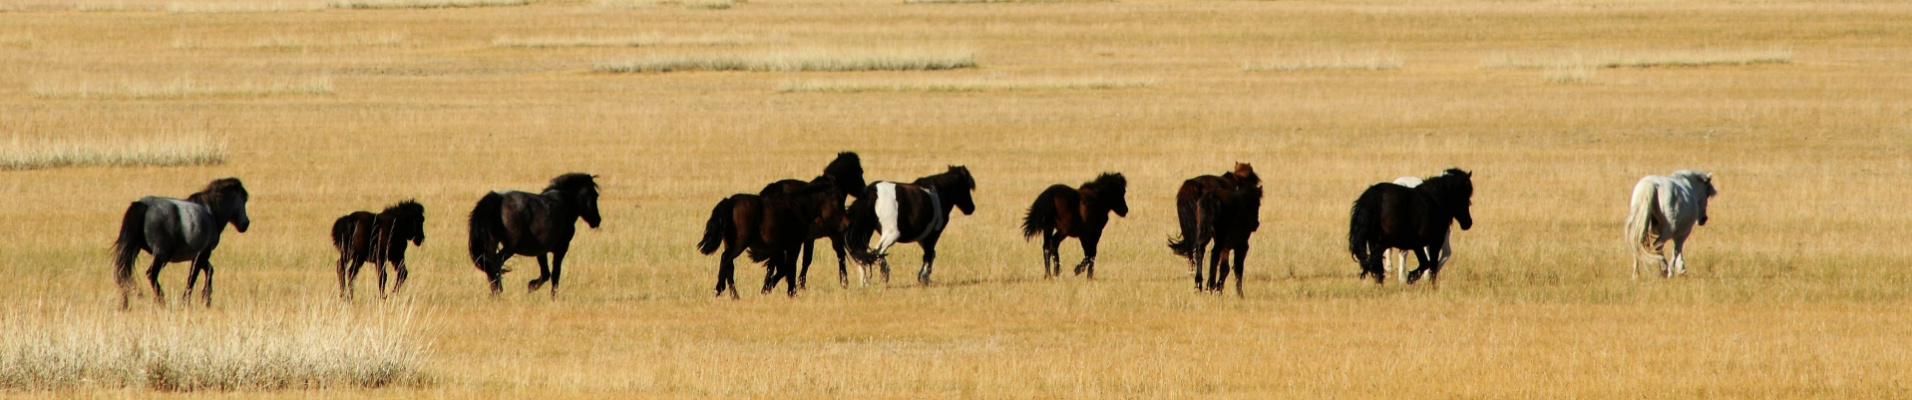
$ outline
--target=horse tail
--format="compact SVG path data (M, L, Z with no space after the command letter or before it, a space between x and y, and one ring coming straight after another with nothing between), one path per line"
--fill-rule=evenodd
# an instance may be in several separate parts
M114 246L114 261L116 282L123 288L133 287L133 264L139 254L146 245L145 230L144 223L149 206L142 202L132 202L123 217L120 231Z
M1635 257L1644 261L1655 259L1648 255L1654 253L1650 247L1654 239L1654 223L1653 214L1658 202L1657 196L1658 192L1653 184L1644 181L1637 185L1631 199L1629 214L1625 223L1625 239Z
M714 207L708 220L702 238L698 244L698 249L701 254L708 255L712 254L722 245L725 234L734 224L732 214L734 203L733 198L724 198Z
M1057 217L1057 212L1053 198L1048 191L1044 191L1035 201L1026 213L1022 225L1022 231L1026 240L1031 238L1047 230L1055 229Z
M469 224L468 249L470 257L475 266L482 271L490 272L488 258L498 240L493 240L493 235L503 235L507 233L508 228L503 225L502 210L503 196L495 192L491 192L481 198L468 217Z
M1365 193L1353 204L1351 212L1351 219L1348 236L1348 250L1356 261L1362 263L1363 269L1367 268L1366 260L1374 254L1369 254L1368 242L1380 229L1378 196L1376 192L1370 191Z
M1171 238L1168 245L1176 255L1186 257L1192 254L1197 243L1200 229L1198 209L1199 208L1198 199L1190 201L1190 197L1196 196L1192 180L1185 182L1177 197L1177 209L1180 234L1179 238Z
M1198 203L1198 207L1196 211L1198 224L1197 232L1199 236L1194 244L1196 246L1214 239L1216 235L1216 231L1219 220L1219 216L1222 212L1222 206L1220 196L1213 194L1207 194L1202 197Z
M866 265L874 263L880 258L869 250L869 242L874 231L880 228L880 222L875 214L875 202L877 197L866 192L863 196L858 196L848 209L848 213L851 223L846 236L849 253L858 263Z
M351 242L352 237L355 232L357 220L351 215L347 215L336 220L331 232L331 238L335 248L342 252L346 251Z

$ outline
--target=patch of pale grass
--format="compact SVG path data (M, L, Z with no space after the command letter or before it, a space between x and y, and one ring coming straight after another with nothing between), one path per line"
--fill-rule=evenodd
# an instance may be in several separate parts
M1244 66L1244 71L1329 71L1333 70L1374 71L1393 70L1400 69L1403 64L1400 56L1396 54L1375 52L1362 54L1346 54L1340 53L1318 56L1290 57L1278 57L1259 64L1249 63Z
M547 36L525 37L499 36L491 43L496 47L547 48L570 47L634 47L676 45L740 45L756 41L756 37L743 35L716 35L674 36L656 33L627 36Z
M93 4L78 4L74 6L74 10L80 12L150 12L159 10L158 6L144 5L131 5L123 3L95 3Z
M37 44L34 34L30 32L22 33L0 34L0 47L21 48L30 48Z
M36 82L32 89L34 96L42 98L98 99L172 99L206 97L274 96L287 95L316 95L333 93L332 81L328 76L298 79L261 82L211 83L199 82L189 78L181 78L162 82L140 81L125 79L110 83L100 84L84 81L75 83L59 82Z
M607 9L633 9L653 7L663 4L659 1L655 0L596 0L593 2L598 8Z
M729 9L733 6L733 2L729 0L685 0L682 5L688 9L721 10Z
M413 327L416 314L410 306L399 305L359 311L343 306L313 306L298 310L130 314L107 311L45 310L9 310L0 320L0 388L16 390L43 390L77 388L141 388L167 391L293 389L371 387L425 384L420 368L432 347Z
M1551 83L1570 84L1583 84L1592 83L1595 76L1596 67L1582 65L1577 65L1575 66L1568 66L1550 67L1546 69L1544 75L1547 81Z
M948 4L971 3L1057 3L1080 2L1105 2L1110 3L1117 2L1117 0L904 0L904 3L917 4Z
M174 13L259 13L282 12L302 12L323 10L327 6L323 3L241 3L209 2L205 3L193 2L176 2L167 4L166 11Z
M820 92L843 93L874 92L983 92L1006 91L1071 90L1099 90L1141 88L1152 86L1155 82L1150 79L1122 79L1086 78L1080 79L1004 80L980 79L954 80L926 80L883 82L853 81L802 81L786 83L777 90L781 92Z
M269 49L303 49L318 48L394 46L407 39L408 35L404 33L381 33L371 34L325 37L280 35L273 35L256 39L249 44L250 48Z
M226 145L206 135L186 135L165 138L121 139L68 139L29 141L16 139L7 144L0 144L0 170L23 170L94 166L181 166L222 164L227 158Z
M329 5L333 8L350 9L397 9L404 8L425 9L493 7L504 6L521 6L531 4L531 0L342 0Z
M1584 66L1595 68L1624 68L1739 66L1766 64L1788 64L1793 56L1793 51L1783 48L1761 49L1708 49L1665 51L1623 52L1611 51L1592 53L1577 52L1559 55L1520 58L1507 54L1496 54L1483 59L1480 65L1484 68L1510 68L1539 69Z
M974 52L969 50L931 50L889 49L835 50L810 49L790 51L708 55L668 55L617 61L601 61L594 64L591 71L621 73L665 72L699 70L722 71L787 72L798 71L861 71L884 70L944 70L976 67Z

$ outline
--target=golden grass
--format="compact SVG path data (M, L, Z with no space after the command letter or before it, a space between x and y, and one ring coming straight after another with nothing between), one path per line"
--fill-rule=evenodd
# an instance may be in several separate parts
M401 305L362 311L327 305L306 307L298 311L262 310L192 313L128 314L111 311L65 308L43 309L9 309L0 320L0 390L139 388L166 391L351 388L424 384L426 377L420 369L432 347L427 339L419 337L414 321L416 312L410 307Z
M341 0L328 5L332 8L349 9L403 9L407 8L416 9L465 8L514 6L522 6L531 4L532 0Z
M242 3L224 2L176 2L166 4L166 11L174 13L196 14L201 13L254 13L319 11L327 7L325 3L321 2L287 3L273 2L246 2Z
M543 36L521 37L502 35L492 40L492 45L498 47L549 48L574 47L633 47L656 46L684 46L691 45L702 46L739 45L757 42L757 37L750 35L722 34L686 35L668 35L660 33L649 33L640 35L618 36Z
M51 99L105 99L116 98L139 99L175 99L217 97L253 97L295 95L319 95L333 93L332 80L328 77L313 77L285 80L226 82L202 82L195 79L183 77L162 81L122 79L104 83L82 80L77 82L61 81L37 81L33 83L32 92L35 97Z
M1403 62L1399 54L1374 52L1376 53L1354 54L1336 53L1325 55L1294 57L1279 57L1260 63L1248 63L1242 68L1246 71L1280 71L1284 72L1303 71L1332 71L1336 70L1373 71L1396 70L1402 68Z
M1740 66L1766 64L1786 64L1792 62L1793 50L1782 48L1760 49L1709 49L1669 51L1601 52L1590 54L1576 52L1568 55L1539 58L1517 58L1508 54L1497 54L1482 60L1481 65L1486 68L1553 68L1579 66L1602 68L1702 67L1709 66Z
M26 32L22 33L10 33L0 34L0 48L32 48L37 42L34 36L31 32Z
M790 72L803 71L885 71L940 70L971 68L976 66L974 52L969 50L917 49L828 49L803 49L769 52L721 54L666 55L615 61L600 61L591 66L593 72L632 73L669 72L702 70L715 71Z
M1129 79L1083 78L1076 79L927 79L904 81L798 81L786 83L778 88L778 92L824 92L847 93L870 92L975 92L1053 90L1097 90L1143 88L1154 85L1153 79Z
M1101 2L1112 3L1119 0L904 0L904 3L943 4L984 3L1065 3L1088 2Z
M103 166L184 166L221 164L228 159L226 144L203 135L160 138L136 139L59 139L23 140L17 138L0 148L0 170L23 170L68 167Z
M292 13L76 13L71 3L33 0L1 32L33 32L31 50L1 49L0 140L77 140L104 132L208 132L226 143L226 163L168 168L57 168L0 173L1 211L0 310L73 309L108 320L283 313L339 303L327 227L337 216L414 197L427 206L429 240L411 253L407 291L388 301L361 295L351 310L403 302L420 309L413 343L431 343L425 386L172 392L141 388L6 389L5 398L469 399L722 398L1264 398L1891 399L1912 394L1912 347L1905 345L1912 319L1912 215L1890 208L1912 193L1912 74L1912 5L1888 2L1578 1L1136 1L1015 6L905 5L896 0L759 2L711 13L665 2L625 9L580 0L495 8ZM752 295L760 267L741 265L742 300L711 298L717 260L691 250L716 200L784 178L812 178L837 151L859 151L870 179L909 180L962 163L977 177L976 213L954 216L938 247L934 286L909 280L923 253L913 244L893 249L896 283L839 288L832 251L817 252L809 289L796 298ZM127 202L149 195L181 197L227 175L243 178L251 193L249 232L226 231L213 255L219 287L212 309L139 303L121 315L106 253ZM1360 281L1344 249L1349 204L1367 185L1456 166L1475 172L1474 228L1458 233L1440 288ZM559 299L523 292L537 261L513 258L505 294L493 300L464 252L465 214L489 190L536 190L567 170L600 175L604 224L570 243ZM1184 178L1221 172L1237 161L1255 163L1269 189L1247 264L1246 298L1194 294L1183 263L1162 246L1175 227L1174 190ZM1110 223L1100 245L1098 280L1040 278L1039 244L1023 240L1017 225L1035 195L1052 184L1077 185L1106 170L1127 175L1131 213ZM1714 172L1720 193L1686 249L1691 272L1677 279L1632 279L1620 230L1634 181L1688 167ZM794 46L841 49L975 49L977 66L966 70L612 74L585 72L595 61L767 53ZM1549 83L1546 69L1481 68L1496 53L1540 61L1567 57L1556 49L1767 49L1778 43L1798 51L1791 65L1690 68L1594 68L1593 84ZM152 102L123 96L48 100L33 95L35 85L127 76L229 81L325 75L351 85L327 96L236 96ZM1142 89L778 94L784 84L1068 80L1078 76L1157 81ZM534 51L493 46L500 34L611 37L641 33L788 35L733 47L561 47ZM1244 73L1241 66L1271 56L1318 56L1382 48L1413 64L1385 73ZM184 51L167 47L176 35L234 48L274 34L324 38L403 29L403 46L347 46L318 51ZM187 267L173 263L159 278L176 297ZM1072 264L1082 251L1070 240L1061 257ZM376 290L368 270L357 293Z

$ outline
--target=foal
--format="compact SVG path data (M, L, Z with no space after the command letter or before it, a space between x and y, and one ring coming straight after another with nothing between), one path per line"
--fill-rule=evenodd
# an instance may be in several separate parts
M340 253L337 270L342 298L350 300L354 293L353 284L364 262L373 262L378 275L381 299L385 296L387 277L384 266L387 261L392 263L397 279L391 293L400 291L410 274L404 260L408 240L414 245L421 245L424 238L423 224L425 219L423 206L410 199L386 208L383 212L376 214L364 211L355 212L339 218L332 229L333 244Z
M1109 221L1108 213L1112 212L1125 218L1129 210L1126 200L1126 179L1119 173L1103 173L1093 181L1085 183L1078 189L1059 184L1051 186L1039 194L1033 205L1026 212L1022 227L1026 240L1037 235L1043 237L1044 278L1053 278L1061 275L1062 262L1059 255L1060 243L1069 237L1078 237L1085 256L1073 270L1078 276L1086 272L1089 279L1094 280L1094 269L1098 243L1104 228Z

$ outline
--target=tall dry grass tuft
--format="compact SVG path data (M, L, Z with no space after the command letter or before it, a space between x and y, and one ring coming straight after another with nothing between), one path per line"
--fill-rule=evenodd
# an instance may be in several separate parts
M98 99L127 98L134 99L174 99L204 97L247 96L308 95L329 94L333 92L331 78L322 76L290 80L280 80L261 82L202 83L189 78L178 78L165 82L139 81L125 79L105 84L96 84L89 81L69 82L42 81L33 83L32 90L35 97L45 98Z
M823 92L846 93L869 92L974 92L1052 90L1098 90L1140 88L1152 86L1155 82L1150 79L1122 79L1087 78L1083 79L1009 80L972 79L960 80L925 80L882 82L836 81L801 81L787 83L779 87L778 92Z
M397 9L404 8L427 9L454 8L492 7L503 6L519 6L531 4L531 0L342 0L329 5L333 8L348 9Z
M1593 53L1576 52L1558 55L1520 58L1504 53L1490 56L1481 62L1482 68L1511 68L1534 69L1561 68L1584 66L1594 68L1623 68L1738 66L1765 64L1789 64L1794 54L1790 49L1775 47L1763 49L1707 49L1668 51L1616 52L1612 51Z
M630 73L687 71L692 70L777 72L808 71L936 70L975 68L974 52L967 50L929 50L885 49L881 50L803 50L723 55L686 55L660 56L620 61L600 61L591 68L595 72Z
M745 35L711 34L692 36L672 36L659 33L650 33L630 36L600 36L596 37L578 36L551 36L517 37L502 35L491 41L494 47L544 48L575 47L632 47L678 45L739 45L755 42L757 38Z
M0 170L21 170L92 166L180 166L221 164L228 158L225 144L207 136L182 136L159 139L104 139L43 141L31 142L17 139L8 144L0 145Z
M1286 72L1299 71L1327 71L1331 70L1376 71L1401 69L1403 63L1399 54L1374 52L1362 54L1348 54L1338 53L1320 56L1296 57L1278 57L1259 64L1249 63L1244 66L1244 71L1282 71Z
M77 388L145 388L170 391L408 386L428 383L420 369L430 353L431 344L419 335L415 326L417 312L409 305L385 306L368 311L330 305L309 307L293 312L261 309L223 312L160 312L143 315L102 311L14 309L0 316L0 388L34 390Z

